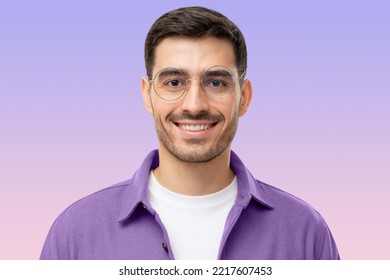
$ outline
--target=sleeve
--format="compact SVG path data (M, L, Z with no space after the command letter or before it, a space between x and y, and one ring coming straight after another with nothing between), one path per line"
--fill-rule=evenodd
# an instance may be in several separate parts
M68 246L66 246L66 231L61 231L61 215L53 224L49 231L43 246L40 257L40 260L63 260L70 259Z
M324 220L322 218L321 223L320 230L321 234L321 238L318 239L317 246L317 250L316 250L318 253L316 259L321 260L340 260L340 258L338 250L334 239L329 228Z

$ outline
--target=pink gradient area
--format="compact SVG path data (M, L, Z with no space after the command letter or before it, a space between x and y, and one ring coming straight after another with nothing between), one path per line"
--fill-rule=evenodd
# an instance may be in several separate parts
M168 10L182 6L203 5L220 11L236 22L246 37L249 56L247 76L252 82L254 94L248 113L240 119L238 132L232 146L254 175L260 180L285 190L308 202L323 215L333 234L343 259L390 259L390 202L390 124L390 32L390 4L386 1L328 1L314 3L310 1L243 1L235 2L186 1L174 2L150 1L143 3L96 1L22 1L0 1L0 146L0 259L37 259L48 230L55 219L67 206L84 196L131 177L149 151L157 147L153 119L144 109L140 89L141 77L145 75L143 60L143 43L148 30L156 18Z

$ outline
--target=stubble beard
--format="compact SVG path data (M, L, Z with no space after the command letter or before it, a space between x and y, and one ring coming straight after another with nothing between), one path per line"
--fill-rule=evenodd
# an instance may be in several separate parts
M155 115L155 123L157 135L160 143L165 149L179 161L190 164L204 164L209 162L220 156L230 145L236 133L238 125L238 112L236 111L233 116L226 129L209 149L205 150L202 146L204 145L202 140L193 138L185 139L185 148L175 144L175 139L172 138L161 120Z

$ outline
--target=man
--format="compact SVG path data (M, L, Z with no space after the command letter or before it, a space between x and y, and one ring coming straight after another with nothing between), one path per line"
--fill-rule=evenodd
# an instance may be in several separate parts
M148 33L145 44L145 60L147 75L142 81L142 94L146 109L154 118L160 148L150 153L132 179L95 193L73 204L60 215L52 226L42 250L41 259L338 259L339 255L330 231L321 216L307 204L291 195L257 180L252 176L235 153L231 151L231 144L237 128L239 117L246 113L252 98L251 82L245 78L247 56L245 40L237 26L220 13L201 7L190 7L170 11L159 18Z

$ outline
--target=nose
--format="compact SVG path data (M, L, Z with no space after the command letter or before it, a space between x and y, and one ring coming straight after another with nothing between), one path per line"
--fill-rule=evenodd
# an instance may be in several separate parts
M203 90L199 79L191 79L187 80L187 87L183 97L182 98L181 108L182 110L192 114L197 114L203 111L208 111L209 109L209 102L208 97Z

